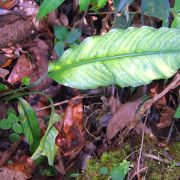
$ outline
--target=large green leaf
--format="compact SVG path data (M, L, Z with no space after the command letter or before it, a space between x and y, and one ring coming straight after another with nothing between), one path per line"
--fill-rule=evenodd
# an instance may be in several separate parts
M44 0L40 7L39 11L37 15L38 18L41 18L54 10L64 2L66 0Z
M58 148L55 143L56 136L58 135L58 132L54 126L53 126L56 122L61 120L61 118L58 114L54 113L51 118L49 122L48 127L45 134L44 135L41 140L39 145L37 149L34 153L31 158L34 160L38 158L39 156L44 155L42 156L47 156L49 165L53 166L54 158L56 154Z
M115 3L115 9L118 9L118 11L121 11L123 8L128 5L128 6L132 4L134 0L118 0L119 1L118 3L117 2ZM114 1L117 1L117 0L114 0ZM118 4L118 5L117 5ZM117 6L117 7L116 7Z
M180 0L175 0L174 7L176 13L180 13Z
M107 0L98 0L98 8L103 8L107 2Z
M23 129L23 134L25 135L26 139L28 142L30 146L30 151L33 152L36 150L39 144L40 140L40 131L37 118L35 113L31 106L23 99L21 98L19 98L18 108L20 116L19 118Z
M88 9L89 5L91 0L79 0L80 7L80 11L84 11Z
M180 29L180 16L175 15L174 18L174 19L171 26L173 28Z
M142 13L148 16L153 16L158 18L162 20L163 20L163 24L167 26L168 25L168 21L170 10L169 0L142 0L141 5Z
M134 87L150 83L153 79L162 79L171 77L180 67L180 31L176 29L160 28L159 30L149 27L143 27L141 28L129 28L125 30L119 29L113 30L106 34L101 36L97 36L88 38L78 46L68 50L63 54L62 58L49 66L49 77L62 84L79 89L92 89L101 86L116 84L122 87L130 86Z

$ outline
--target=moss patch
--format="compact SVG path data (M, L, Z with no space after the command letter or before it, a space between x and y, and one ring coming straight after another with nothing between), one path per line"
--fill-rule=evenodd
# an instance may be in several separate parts
M80 179L83 180L107 180L107 179L110 175L110 173L114 167L117 167L130 153L130 148L128 144L128 143L120 150L119 150L103 153L99 160L97 159L92 159L88 161L87 168L85 172L81 177ZM173 162L170 164L166 164L150 158L146 157L144 157L144 162L143 162L148 168L148 170L146 174L146 179L151 180L178 180L180 177L180 167L175 167ZM157 147L157 142L150 139L149 140L146 136L144 143L143 150L149 153L156 155L161 154L164 148L160 147L162 148ZM176 162L180 162L180 142L176 142L178 143L172 143L167 146L167 149L169 154ZM138 149L140 144L139 137L133 137L137 140L134 141L134 150ZM100 173L102 168L104 168L105 166L108 170L108 173L104 175ZM134 157L134 161L136 161L138 156L138 151ZM163 156L160 157L163 158Z
M107 179L110 175L110 173L114 167L117 167L128 155L130 151L129 148L129 146L126 146L125 148L120 151L116 151L106 152L100 157L100 160L94 159L89 160L87 166L87 168L82 178L82 180L89 180L87 179L96 180L107 180ZM102 169L107 169L108 171L108 173L107 174L103 174L102 171Z

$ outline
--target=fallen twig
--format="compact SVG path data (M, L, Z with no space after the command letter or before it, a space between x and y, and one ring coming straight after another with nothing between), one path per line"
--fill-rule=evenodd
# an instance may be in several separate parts
M140 147L138 160L137 167L137 172L141 172L140 171L140 164L142 153L144 141L145 129L146 124L147 122L148 116L150 112L150 107L147 112L144 124L142 135L141 142L141 146ZM138 175L138 179L140 179L139 174L140 173L136 174Z
M138 113L138 119L136 117L136 121L140 119L140 118L144 116L143 115L147 112L144 124L144 126L142 134L141 144L138 160L137 168L137 172L140 172L140 162L142 154L142 150L144 141L145 127L147 120L148 115L150 111L151 106L158 100L162 98L164 96L171 90L177 87L177 85L179 85L180 78L180 74L178 73L172 82L159 94L158 94L153 98L147 101L143 104L143 108L141 107L143 109L139 109L142 110ZM137 173L138 177L139 180L139 173Z
M170 160L164 159L161 158L155 155L147 153L143 153L144 156L158 161L166 164L170 164L172 162Z
M86 98L90 98L99 97L97 95L95 96L90 96L86 95L84 96L79 96L74 98L74 100L82 99ZM67 104L71 99L67 100L66 100L56 103L55 102L53 106L55 107L65 104ZM36 109L36 113L37 112L48 109L52 107L52 105L48 105L50 106L41 107L43 108Z

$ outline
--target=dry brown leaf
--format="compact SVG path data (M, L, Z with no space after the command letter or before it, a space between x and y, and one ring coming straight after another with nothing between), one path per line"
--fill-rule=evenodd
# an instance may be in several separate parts
M23 155L19 158L18 162L13 163L9 164L8 164L3 168L2 168L4 172L3 173L4 179L3 177L3 180L4 180L5 177L6 178L9 180L8 177L11 179L12 178L14 180L18 179L18 180L20 179L25 180L23 179L28 179L30 178L32 173L35 169L35 163L29 160L30 159L27 155ZM8 172L8 174L5 173ZM1 176L1 171L0 174Z
M84 138L82 134L83 126L83 111L82 100L80 99L72 99L69 103L66 110L64 117L63 127L63 131L61 133L61 130L58 137L56 140L57 142L64 154L62 155L67 156L73 156L78 152L82 149L84 142Z
M71 101L70 101L66 110L64 118L64 126L63 130L66 136L66 138L72 140L76 138L77 137L73 137L76 136L76 132L74 131L79 131L80 133L83 128L83 110L82 101L80 100L73 100ZM77 128L79 129L76 129Z
M161 129L164 128L169 127L172 123L173 119L174 111L171 107L166 106L161 113L160 119L158 125L157 123L157 128Z
M117 97L111 96L109 100L109 105L111 106L112 114L115 114L122 104L121 103L117 95L115 96Z
M21 81L23 77L28 76L30 76L33 72L34 68L34 64L33 66L30 61L26 56L25 54L24 54L20 56L10 75L8 78L8 82L11 84L14 84Z
M5 0L7 1L0 0L0 8L9 9L13 8L18 2L18 0Z
M68 17L63 13L60 13L60 17L59 17L62 24L62 25L67 26L69 25Z
M46 42L40 39L41 38L36 38L35 41L37 44L36 46L31 48L31 50L35 56L36 57L35 68L31 77L31 84L35 82L39 79L46 74L47 74L48 70L48 63L49 65L48 56L48 51L49 47ZM41 83L31 89L34 90L41 90L45 89L49 87L53 81L50 78L46 77Z
M6 59L5 63L3 63L1 67L3 68L7 68L6 67L10 66L13 60L14 59Z
M0 176L2 180L25 180L30 178L26 175L26 174L21 171L14 170L4 167L2 168L0 168Z
M61 24L60 20L58 16L58 11L56 10L54 11L52 11L52 12L48 14L47 18L46 22L47 20L48 25L54 26L55 25L61 25Z
M158 82L154 82L150 84L149 87L149 96L152 98L156 96L158 94L163 90L163 84L161 82L157 83ZM163 97L156 101L154 105L154 106L159 112L166 104L166 99L163 95Z
M132 122L135 117L137 109L139 106L141 102L141 99L137 99L136 101L132 102L130 102L123 104L122 105L117 112L112 118L109 124L108 125L106 135L107 133L107 137L110 141L117 133L125 128L128 128L128 125Z
M109 19L109 18L112 16L110 14L106 15L102 20L102 24L101 33L102 34L106 33L109 29L110 28L108 23Z
M153 136L151 129L148 128L144 123L140 122L136 125L135 130L138 135L141 135L143 132L144 130L144 133L148 135Z
M4 79L9 73L9 71L5 69L1 68L0 69L0 78Z
M0 28L0 48L6 47L8 46L12 46L14 44L26 39L27 38L32 35L32 31L34 30L34 26L32 20L30 19L27 20L21 19L9 24L4 26Z

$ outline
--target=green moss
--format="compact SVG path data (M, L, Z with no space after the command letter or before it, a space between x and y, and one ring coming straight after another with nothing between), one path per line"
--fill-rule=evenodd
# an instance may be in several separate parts
M148 168L147 175L147 179L152 180L178 180L180 176L180 168L178 167L173 167L173 168L169 165L167 165L163 163L159 163L158 161L152 160L148 158L147 160L146 158L145 164L146 164Z
M180 162L180 142L176 142L178 143L173 143L169 145L169 151L174 159L179 162Z
M91 159L88 161L86 170L82 178L82 180L89 180L87 179L94 180L107 180L107 179L110 175L110 173L114 167L116 167L128 156L129 152L129 146L127 146L123 149L118 151L106 152L103 154L102 155L99 160L95 159ZM101 174L100 175L100 170L102 167L106 167L108 170L108 174L105 175Z
M122 162L130 153L130 147L128 142L126 142L126 145L120 150L109 152L103 153L99 160L97 159L92 159L88 161L87 168L85 172L81 177L81 180L107 180L107 179L110 175L110 173L114 167L118 166L118 164ZM172 164L166 164L150 158L144 157L143 160L144 160L143 164L145 164L148 168L148 170L146 174L146 179L151 180L178 180L180 177L180 167L175 167L172 162ZM158 156L158 154L162 154L162 151L165 149L157 146L157 141L153 141L152 138L145 137L144 142L143 151ZM173 143L169 144L166 148L167 149L169 154L176 162L180 162L180 142L176 142L178 143ZM138 150L140 146L141 137L139 136L134 136L133 139L133 143L134 151ZM108 172L110 172L106 175L99 174L99 170L103 167L104 167L108 168ZM134 159L136 161L138 156L138 152L137 152ZM163 156L160 157L163 158Z
M145 158L145 160L144 164L146 164L148 168L147 175L147 179L152 180L178 180L180 177L180 167L175 167L175 166L173 162L171 164L167 164L154 160L150 158ZM176 142L178 143L173 143L169 144L166 148L167 149L169 154L173 159L174 161L179 162L180 160L180 142ZM151 150L152 150L157 153L158 152L161 154L164 149L163 147L159 148L154 146ZM162 157L163 159L163 156L159 156ZM156 153L152 153L154 154Z

